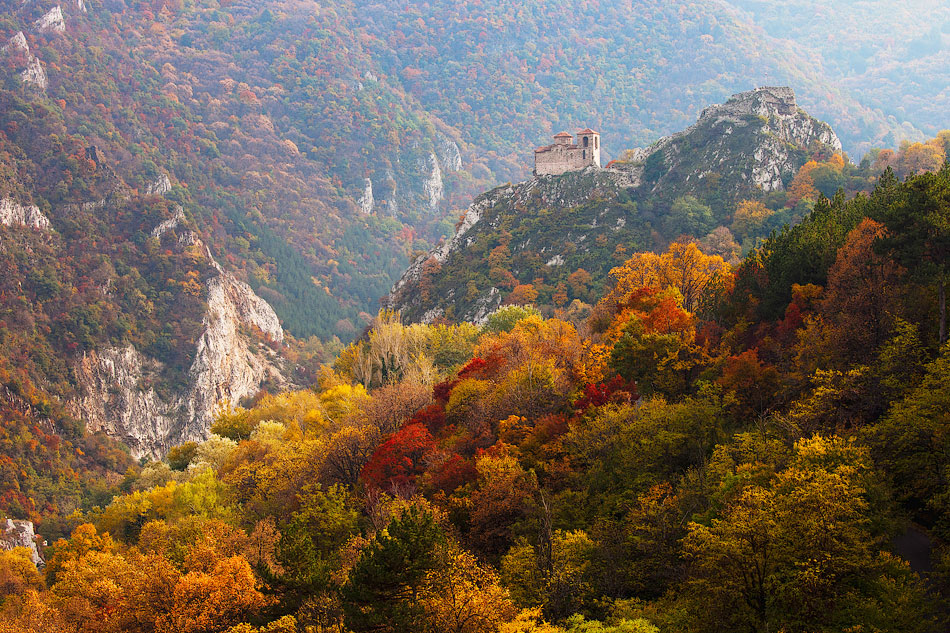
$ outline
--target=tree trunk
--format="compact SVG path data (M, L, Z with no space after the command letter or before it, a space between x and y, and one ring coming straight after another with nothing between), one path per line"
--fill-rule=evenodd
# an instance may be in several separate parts
M939 310L940 314L939 325L939 341L942 346L947 340L946 306L946 282L942 278L939 284Z

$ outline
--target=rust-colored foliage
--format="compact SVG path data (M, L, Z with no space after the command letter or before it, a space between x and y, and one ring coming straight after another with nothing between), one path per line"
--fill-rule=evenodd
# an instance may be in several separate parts
M364 468L361 477L362 481L369 487L384 490L404 488L414 484L416 477L424 471L423 457L432 449L434 444L433 437L423 424L410 424L395 433L378 448Z
M761 415L767 411L776 398L776 393L780 384L780 377L776 368L761 361L757 349L751 349L727 359L723 373L718 382L726 389L734 392L742 405L746 413Z

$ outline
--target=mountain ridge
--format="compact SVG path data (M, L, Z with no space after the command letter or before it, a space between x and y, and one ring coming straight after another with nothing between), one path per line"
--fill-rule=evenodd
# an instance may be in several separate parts
M410 321L430 322L443 317L481 322L504 302L510 301L495 282L504 281L511 290L520 285L545 286L550 290L538 300L543 304L550 301L558 285L567 282L567 275L556 273L570 251L588 263L567 265L571 271L594 275L585 284L601 289L617 248L637 250L663 247L663 243L676 238L681 227L698 239L730 216L740 200L783 191L801 166L812 156L839 153L842 145L832 129L798 107L791 87L765 87L735 95L723 104L707 107L694 125L681 132L658 140L648 148L630 151L624 160L613 161L605 168L592 167L560 176L537 176L521 183L499 187L479 196L460 221L453 238L415 260L383 301L387 308L399 311ZM474 246L487 257L504 251L515 279L506 278L497 265L481 276L463 272L452 264L466 258L469 266L485 268L470 251ZM677 226L671 231L660 227L675 213L676 202L690 199L709 217L694 226ZM598 264L588 254L596 250L608 255ZM464 282L452 282L452 272L442 271L442 266L463 276ZM658 228L667 232L666 239L653 234ZM645 219L642 211L650 208L653 217Z

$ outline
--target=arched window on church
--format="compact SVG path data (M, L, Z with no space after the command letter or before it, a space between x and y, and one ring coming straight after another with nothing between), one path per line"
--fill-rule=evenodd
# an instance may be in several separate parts
M589 141L589 137L587 137L585 136L583 140L583 145L585 148L588 147Z

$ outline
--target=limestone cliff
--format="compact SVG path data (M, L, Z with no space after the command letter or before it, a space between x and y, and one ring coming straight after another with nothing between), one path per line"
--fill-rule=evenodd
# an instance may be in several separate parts
M0 549L9 550L16 548L24 548L29 550L32 562L39 567L43 567L45 562L37 546L34 526L32 521L7 519L0 523Z
M45 90L48 86L48 79L43 65L30 49L24 33L21 31L16 33L0 51L9 56L14 57L13 61L19 70L19 77L23 83Z
M373 184L371 178L365 178L363 193L358 200L358 204L362 213L367 215L373 213L375 206L375 201L373 191Z
M102 431L125 442L136 456L161 456L172 446L189 440L199 441L207 438L214 413L220 407L232 406L257 392L265 382L286 387L280 356L264 343L283 341L283 331L274 310L247 285L215 264L218 274L207 281L207 311L203 322L204 330L197 343L194 360L188 372L187 385L171 395L159 393L152 385L163 364L130 346L108 348L86 353L76 364L75 373L79 394L70 404L74 414L84 420L89 430ZM178 240L181 247L196 246L210 258L207 249L193 233L185 231ZM162 226L155 229L172 230L175 226Z
M41 31L48 31L62 33L66 31L66 24L61 6L57 5L50 10L45 14L34 22L34 26Z
M437 209L444 196L444 186L442 178L442 171L435 153L429 155L425 162L425 170L428 174L425 178L422 185L423 193L431 210Z
M38 229L50 229L50 221L40 210L36 205L21 205L11 198L4 197L0 199L0 224L8 226L23 226Z

